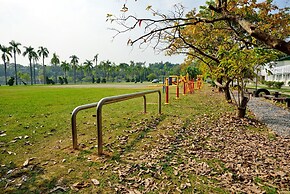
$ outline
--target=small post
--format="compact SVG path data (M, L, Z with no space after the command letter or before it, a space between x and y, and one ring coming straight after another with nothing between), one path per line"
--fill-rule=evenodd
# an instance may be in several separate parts
M103 145L102 130L102 105L103 104L99 105L98 104L96 112L97 126L98 144L98 155L102 155L103 153Z
M183 95L186 95L186 82L184 82L183 85Z
M73 149L78 149L77 140L76 124L76 114L72 114L71 122L72 126L72 137L73 145Z
M166 85L166 88L165 86L166 90L165 103L165 104L169 104L169 87L168 83L169 85L168 81L169 83L168 78L166 78L166 83L165 81Z
M143 98L144 106L144 113L148 112L147 111L146 108L146 96L144 94Z
M161 113L161 93L162 92L158 91L158 111L160 115Z
M177 81L176 94L176 99L179 99L179 77L177 75Z

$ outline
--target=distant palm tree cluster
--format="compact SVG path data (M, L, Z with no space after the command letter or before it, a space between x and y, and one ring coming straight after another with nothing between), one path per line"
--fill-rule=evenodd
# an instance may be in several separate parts
M53 53L50 63L52 66L45 65L45 58L48 58L49 52L47 48L40 46L37 51L36 49L30 46L24 46L22 52L20 48L21 44L13 40L9 42L9 46L0 45L0 49L2 52L1 58L2 57L4 69L4 82L7 86L9 84L8 75L10 74L11 79L15 80L16 85L30 81L30 85L37 84L45 84L68 83L68 80L75 84L78 82L104 83L108 81L115 82L119 82L123 81L130 82L135 82L150 81L161 76L176 74L180 74L180 65L176 64L172 64L168 62L164 63L163 62L151 64L147 67L145 66L145 62L137 62L131 61L130 64L122 63L117 65L108 60L98 63L98 54L95 55L92 60L86 60L82 63L79 62L79 58L74 54L69 57L70 61L61 61L59 56L55 53ZM21 55L21 54L29 59L29 73L25 73L28 67L17 65L17 55ZM42 65L38 63L39 59L42 59ZM10 58L13 58L14 63L10 63ZM0 78L1 76L2 70L0 66ZM23 72L22 74L19 69L20 67ZM11 68L13 64L13 73Z

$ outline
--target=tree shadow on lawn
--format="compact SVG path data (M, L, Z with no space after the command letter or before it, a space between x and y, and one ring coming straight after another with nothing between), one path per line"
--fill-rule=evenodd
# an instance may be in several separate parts
M68 189L64 186L60 186L56 178L44 179L41 177L45 172L44 168L38 163L35 164L31 162L30 164L20 167L18 167L12 162L7 165L2 165L0 168L0 173L1 177L0 182L0 186L1 192L8 193L22 194L23 193L65 193Z

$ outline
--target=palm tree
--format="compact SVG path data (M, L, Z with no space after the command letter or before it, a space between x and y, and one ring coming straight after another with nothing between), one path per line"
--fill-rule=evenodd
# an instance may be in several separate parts
M93 61L95 61L95 68L97 65L98 59L98 55L100 54L96 54L94 57Z
M66 78L66 72L69 71L70 67L69 68L69 63L66 61L62 61L61 64L61 68L63 69L64 73L64 78Z
M90 60L86 60L84 63L85 67L84 65L84 70L86 71L89 76L91 76L92 80L92 83L94 79L92 74L93 62Z
M75 55L73 55L68 58L71 58L71 63L73 68L74 78L74 83L76 83L76 67L78 63L79 58Z
M51 60L51 64L53 64L55 68L55 83L57 83L57 69L56 68L58 64L60 64L59 56L55 53L53 53L53 56Z
M98 60L98 55L100 54L96 54L93 59L93 60L95 63L95 70L96 70L95 74L97 77L97 72L98 66L97 68Z
M85 68L81 62L80 64L76 66L76 76L81 82L82 83L84 77L85 69Z
M18 85L17 72L17 67L16 58L16 54L21 54L21 50L17 47L21 45L21 43L18 43L13 40L8 43L10 44L13 51L14 61L15 77L15 81L16 85Z
M39 59L39 58L38 54L34 51L32 53L33 67L33 76L34 84L36 84L36 80L35 67L36 64Z
M7 84L7 67L6 62L9 62L9 57L13 57L12 56L10 52L11 52L11 47L7 47L2 45L0 45L0 49L2 52L2 56L1 56L4 63L4 67L5 81L6 86Z
M32 62L33 56L35 52L34 53L34 48L30 46L28 47L24 46L25 50L23 53L23 56L29 55L28 56L29 61L30 69L31 85L33 85L33 82L32 79L33 81L32 74L33 76L32 71Z
M37 52L40 57L42 56L43 70L43 74L44 84L46 84L46 73L44 61L45 58L48 57L49 52L47 48L40 46L38 51Z

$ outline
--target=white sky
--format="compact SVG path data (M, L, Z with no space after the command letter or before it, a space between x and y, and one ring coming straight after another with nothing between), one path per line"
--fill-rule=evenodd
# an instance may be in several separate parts
M0 24L1 28L0 33L0 44L7 46L12 39L22 44L20 48L24 51L23 46L31 46L37 50L39 46L44 46L50 51L49 58L45 59L45 63L49 63L53 53L56 52L62 62L64 60L70 61L69 56L74 55L79 57L82 64L86 59L91 60L97 54L99 54L99 61L105 60L109 60L118 64L122 62L128 63L132 60L136 62L142 62L153 63L151 62L169 61L179 63L183 61L184 56L178 56L166 57L162 54L156 55L152 48L143 49L139 49L137 45L133 47L127 46L127 42L130 37L133 38L133 34L125 34L118 36L113 40L115 32L108 29L113 27L111 23L106 21L106 14L111 13L117 15L121 15L120 9L122 8L126 0L51 0L0 0ZM131 13L140 17L148 15L148 11L144 9L149 5L153 5L153 8L167 12L172 9L172 6L177 3L183 3L189 10L193 7L199 7L204 0L199 1L187 0L138 0L136 3L135 0L128 0L127 5ZM17 55L17 62L27 66L29 63L28 58ZM12 58L9 62L13 62Z
M150 4L154 8L167 13L171 10L173 5L177 3L181 3L186 7L188 11L195 7L196 8L204 4L205 0L138 0L136 3L135 0L39 0L0 0L0 44L7 46L12 39L23 44L20 48L24 51L23 46L33 46L37 51L39 46L44 46L49 50L50 54L45 63L49 63L53 53L56 52L62 62L64 60L70 61L69 56L76 55L80 58L81 63L87 59L90 60L97 54L99 54L99 61L105 60L109 60L118 64L122 62L130 63L129 61L153 63L163 61L169 61L175 63L179 63L183 62L184 56L165 56L162 54L155 54L152 48L148 48L145 50L139 49L137 45L132 48L126 44L129 38L134 38L134 33L123 34L116 37L113 41L114 32L108 29L113 27L111 23L106 21L106 14L111 13L117 15L121 14L120 10L125 2L127 1L127 6L131 14L141 17L148 16L149 12L144 9ZM27 66L29 63L28 59L21 56L17 56L17 62ZM289 0L275 0L283 6L289 5Z

